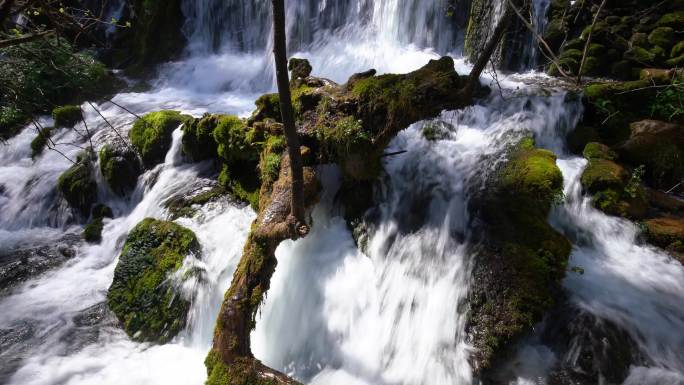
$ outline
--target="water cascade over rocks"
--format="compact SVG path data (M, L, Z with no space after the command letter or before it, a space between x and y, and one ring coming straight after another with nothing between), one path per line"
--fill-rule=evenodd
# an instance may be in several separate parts
M353 234L344 219L338 195L341 173L335 165L321 166L322 196L312 213L312 232L301 240L283 242L277 250L278 265L251 336L253 353L267 365L308 384L470 384L480 380L524 384L626 383L684 385L684 268L663 251L640 242L636 225L593 209L578 182L587 161L569 154L564 138L582 117L581 104L573 93L549 85L546 76L529 72L500 78L501 87L476 105L413 124L394 137L387 152L407 151L384 159L382 176L373 182L373 205L364 218L365 230ZM32 160L30 144L36 132L30 125L0 148L0 350L0 384L203 384L207 377L204 360L211 346L216 317L256 213L248 206L225 196L198 208L188 216L177 216L169 208L169 201L192 192L209 190L216 182L211 162L188 163L181 153L182 129L175 129L164 161L141 174L133 191L122 196L108 190L98 165L93 165L98 200L112 208L113 218L103 218L102 242L89 245L78 238L87 219L68 207L55 189L59 175L73 165L63 155L75 159L80 149L65 143L80 141L73 130L59 129L52 135L59 152L47 150ZM472 199L486 191L487 181L507 160L511 146L530 136L538 147L555 152L565 191L550 212L549 223L573 243L560 301L532 331L514 345L496 372L481 373L472 361L476 353L468 318L471 294L479 288L472 271L477 265L477 217L470 210ZM289 51L311 61L315 74L341 83L354 73L374 68L380 73L407 73L442 55L454 56L459 74L469 70L460 49L466 32L446 18L449 0L361 0L331 1L287 0ZM122 92L112 99L138 114L172 108L193 116L217 112L249 116L256 97L274 88L270 51L270 3L266 1L183 1L187 42L183 58L163 65L149 92ZM125 333L105 302L127 234L144 218L173 220L196 234L202 258L188 255L183 262L181 294L191 301L185 327L165 345L134 341ZM88 103L81 106L97 149L118 139ZM125 137L135 118L109 102L95 105ZM543 31L548 0L533 1L537 28ZM522 67L533 68L537 63L536 44L528 39ZM39 122L50 127L52 118L42 116ZM19 268L28 261L39 268Z

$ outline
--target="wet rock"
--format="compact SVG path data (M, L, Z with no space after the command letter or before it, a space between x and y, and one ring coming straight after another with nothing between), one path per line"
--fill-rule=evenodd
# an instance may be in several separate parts
M125 196L135 188L139 176L142 171L141 165L137 155L132 149L126 146L119 146L107 144L99 151L99 161L101 174L109 187L113 192L120 196Z
M0 383L9 383L9 379L20 366L32 346L31 341L34 337L36 332L35 327L30 321L18 321L0 330L0 359L3 363L0 366Z
M684 128L680 125L654 120L643 120L631 124L629 138L617 148L620 158L634 166L644 165L646 170L646 179L655 187L669 189L684 178Z
M553 349L559 358L559 362L549 375L549 384L558 385L572 384L579 385L597 384L603 381L609 384L620 384L628 377L630 365L645 365L645 360L639 352L638 346L627 332L611 321L599 318L575 308L567 306L552 312L545 322L541 335L542 341Z
M188 254L199 256L200 250L199 244L193 232L175 223L147 218L140 222L128 235L114 273L114 278L107 295L107 303L122 324L125 331L133 340L166 343L184 328L190 303L180 290L181 280L169 277L181 268L184 260Z
M210 202L216 201L228 195L228 191L217 183L217 181L209 179L201 179L186 190L182 191L165 201L163 205L169 211L170 219L175 219L181 217L192 217L201 206Z
M214 138L214 130L219 123L220 115L212 115L206 114L199 119L194 119L190 122L186 123L183 128L182 149L184 155L188 157L191 161L196 162L208 159L214 159L217 155L217 144Z
M467 329L477 350L472 356L475 372L485 372L504 355L511 344L542 318L544 312L553 306L560 292L560 280L564 277L571 246L570 242L548 224L547 217L552 205L562 194L562 175L555 163L555 155L549 151L535 148L533 140L526 138L510 150L509 161L493 175L485 191L478 191L469 204L469 210L476 219L478 245L474 251L476 256L473 269L473 284L470 295L470 315Z
M296 58L290 58L288 65L288 70L291 72L291 80L304 79L310 76L312 71L312 67L308 60L304 59Z
M91 206L97 201L97 186L93 169L92 156L86 152L82 152L78 157L76 163L59 176L57 183L57 189L70 206L78 210L82 216L89 217Z
M644 221L645 230L645 234L648 241L653 244L669 251L684 264L684 219L673 217L660 217Z
M182 124L193 118L186 115L182 115L177 111L164 110L146 114L135 122L129 133L130 140L139 153L145 168L150 169L156 165L164 161L165 156L171 145L173 131Z
M66 127L70 128L74 126L82 120L82 112L80 106L72 105L67 105L53 109L52 114L54 121L55 127Z
M75 248L79 241L79 236L70 234L57 241L46 245L23 247L13 250L8 250L0 251L0 293L6 293L13 287L29 279L39 275L62 264L76 255Z

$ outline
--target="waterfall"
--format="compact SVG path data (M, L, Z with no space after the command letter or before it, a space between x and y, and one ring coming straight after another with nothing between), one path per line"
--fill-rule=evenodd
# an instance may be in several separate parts
M470 194L505 158L505 148L525 135L533 135L538 145L556 152L565 182L565 202L553 209L549 221L574 242L570 263L584 269L584 275L568 272L563 284L569 302L593 320L606 320L619 326L634 341L643 360L632 362L627 384L684 384L683 330L684 319L684 269L661 250L641 244L634 224L593 210L578 183L585 161L566 152L565 137L583 115L580 101L563 90L545 87L543 77L513 75L500 78L502 90L470 107L411 125L393 140L388 151L407 150L402 154L384 158L384 173L375 183L375 200L365 247L358 248L335 200L341 173L332 165L321 166L323 196L313 211L313 231L302 240L285 242L277 249L278 266L252 335L252 350L261 361L308 384L471 384L478 381L469 362L473 350L466 333L471 272L476 256L472 254L473 229L468 208ZM66 261L0 294L0 383L16 385L202 384L207 376L203 361L211 345L215 319L255 214L250 208L227 198L205 205L195 216L175 220L196 233L202 248L202 258L188 258L185 262L201 270L203 278L186 285L193 298L187 327L167 345L136 343L125 334L103 304L126 235L143 217L168 218L165 201L214 177L210 163L186 164L181 155L181 129L176 129L164 163L141 175L134 193L128 199L115 196L100 184L98 199L113 208L115 218L105 220L101 244L86 244L78 237L84 226L55 192L56 180L86 143L77 133L85 130L82 122L74 130L58 129L53 136L58 152L49 150L31 160L30 143L37 133L30 125L0 149L0 254L64 244L74 252ZM119 93L112 100L137 114L173 108L194 116L217 112L248 116L258 95L274 90L270 51L270 2L266 0L188 0L183 2L189 44L183 59L164 65L149 91ZM448 19L449 0L287 0L289 53L310 59L316 74L342 83L353 73L375 67L380 72L406 73L443 54L454 55L460 74L468 70L459 48L462 33ZM573 360L532 337L519 344L501 383L547 383L554 364ZM87 103L82 106L96 149L114 139L109 123L126 136L135 118L112 103L95 104L107 122ZM543 32L549 0L534 0L535 28ZM422 135L425 126L438 126L444 137L431 142ZM531 41L530 66L535 65L536 43ZM49 116L37 119L44 127L54 124Z

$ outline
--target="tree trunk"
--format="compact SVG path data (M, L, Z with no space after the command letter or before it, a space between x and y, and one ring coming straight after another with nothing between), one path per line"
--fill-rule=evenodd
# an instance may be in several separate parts
M513 14L513 9L507 1L504 12L489 40L480 54L471 71L466 86L463 91L466 95L471 96L479 79L481 74L486 66L497 47L500 43L507 29Z
M291 210L291 214L298 223L295 227L299 228L304 222L303 179L302 161L299 140L296 129L294 119L287 65L284 0L272 0L273 8L274 51L275 65L282 120L289 153L292 179Z

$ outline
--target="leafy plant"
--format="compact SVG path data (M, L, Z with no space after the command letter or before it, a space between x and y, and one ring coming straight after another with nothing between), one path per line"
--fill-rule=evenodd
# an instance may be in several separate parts
M671 121L680 118L684 117L684 82L677 80L671 84L658 92L654 100L650 104L650 110L651 116L657 116L666 118Z

